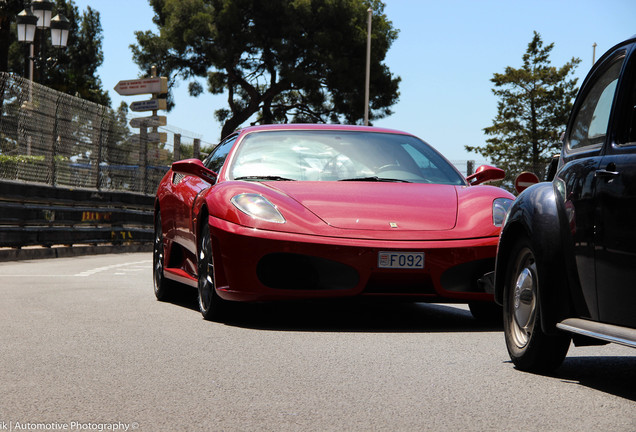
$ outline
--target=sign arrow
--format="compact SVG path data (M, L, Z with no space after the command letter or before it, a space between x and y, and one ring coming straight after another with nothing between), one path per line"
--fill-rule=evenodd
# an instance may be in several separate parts
M114 88L114 90L119 94L123 96L128 95L149 94L156 94L165 93L168 91L167 86L167 77L157 77L155 78L147 78L128 80L120 80Z
M163 110L167 110L167 104L166 99L151 99L149 100L132 102L129 107L131 111L138 112L144 111Z
M147 116L145 117L132 118L130 121L130 126L134 128L139 128L143 126L147 127L151 127L164 126L167 124L167 120L166 116Z

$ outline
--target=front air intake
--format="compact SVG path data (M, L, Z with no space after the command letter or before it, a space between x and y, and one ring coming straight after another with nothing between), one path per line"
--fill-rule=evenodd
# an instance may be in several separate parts
M275 253L264 256L257 265L257 276L262 283L270 288L290 290L329 290L352 289L359 283L359 276L356 270L344 264L323 258L291 253Z

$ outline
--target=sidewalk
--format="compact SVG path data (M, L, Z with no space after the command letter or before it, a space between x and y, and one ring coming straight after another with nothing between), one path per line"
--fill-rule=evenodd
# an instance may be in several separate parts
M0 248L0 262L37 259L71 257L75 256L120 253L147 252L152 252L153 246L150 242L146 244L112 245L107 244L94 246L89 245L65 246L61 245L48 248L44 247L24 247L20 249L10 248Z

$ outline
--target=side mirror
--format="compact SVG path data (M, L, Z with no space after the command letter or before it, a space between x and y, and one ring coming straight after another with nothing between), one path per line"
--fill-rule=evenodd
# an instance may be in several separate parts
M212 171L205 167L199 159L194 158L192 159L187 159L175 162L172 165L172 170L177 173L196 176L210 183L215 183L218 176L216 172Z
M478 167L474 174L471 175L466 178L470 185L476 185L480 184L494 181L501 180L505 177L505 171L501 169L491 166L483 165Z

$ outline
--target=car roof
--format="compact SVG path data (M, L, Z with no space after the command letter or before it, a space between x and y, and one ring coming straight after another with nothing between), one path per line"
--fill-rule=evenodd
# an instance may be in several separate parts
M392 129L369 126L334 124L313 124L293 123L291 124L272 124L251 126L243 128L237 131L242 134L259 131L284 130L293 130L318 131L322 130L341 131L355 131L364 132L389 133L407 135L412 135L412 134L402 131Z

